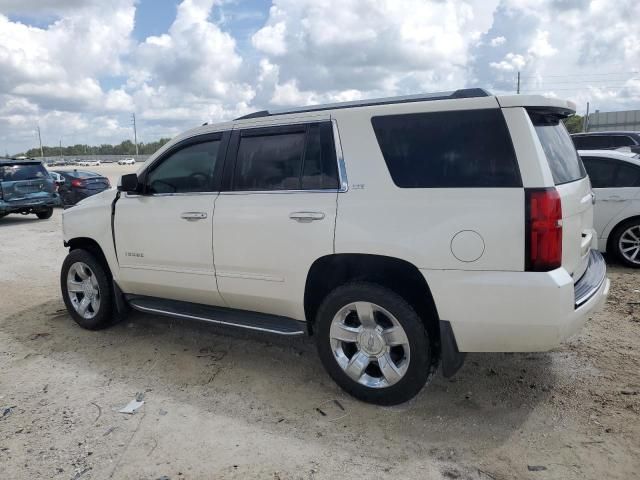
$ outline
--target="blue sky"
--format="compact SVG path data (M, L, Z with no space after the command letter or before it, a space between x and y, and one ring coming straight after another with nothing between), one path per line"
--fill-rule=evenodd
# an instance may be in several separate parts
M635 26L640 15L640 2L629 0L270 0L0 0L0 151L18 152L35 145L35 125L40 125L46 145L83 140L92 144L118 142L131 137L130 114L136 112L140 140L149 141L204 123L226 120L259 109L482 86L496 93L514 93L517 72L522 71L522 92L573 99L582 113L589 101L593 110L640 109L640 32Z

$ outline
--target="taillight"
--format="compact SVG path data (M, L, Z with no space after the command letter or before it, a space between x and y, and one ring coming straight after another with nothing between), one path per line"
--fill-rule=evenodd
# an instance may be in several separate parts
M80 188L85 186L85 182L83 180L79 179L73 179L71 182L71 186Z
M526 271L549 271L560 267L562 260L562 212L560 196L555 188L545 189L526 189Z

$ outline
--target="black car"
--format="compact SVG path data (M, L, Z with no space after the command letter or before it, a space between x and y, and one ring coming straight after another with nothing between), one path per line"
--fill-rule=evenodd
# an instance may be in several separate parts
M633 153L640 153L640 132L636 131L604 131L602 132L593 132L573 134L572 139L577 150L597 150L616 149L624 147L628 147Z
M64 183L60 185L58 190L64 206L74 205L78 202L83 199L101 192L110 188L111 186L108 178L96 173L88 171L74 169L66 171L62 170L54 170L65 179Z
M36 214L39 219L46 219L52 217L53 207L59 204L59 200L54 181L49 175L41 161L33 160L18 160L6 158L0 158L0 218L11 213L30 214Z

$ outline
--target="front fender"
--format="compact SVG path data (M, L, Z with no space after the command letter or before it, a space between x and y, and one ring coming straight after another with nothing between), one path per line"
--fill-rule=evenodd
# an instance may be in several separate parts
M111 225L112 204L116 197L117 191L114 189L110 189L88 198L80 202L76 205L63 211L62 220L64 243L69 244L73 239L85 238L95 241L102 250L112 274L115 279L119 278L119 271L117 259L114 247Z

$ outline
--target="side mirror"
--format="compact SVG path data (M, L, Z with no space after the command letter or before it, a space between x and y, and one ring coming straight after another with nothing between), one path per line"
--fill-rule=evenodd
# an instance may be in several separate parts
M137 175L134 173L132 174L127 174L122 176L118 185L118 191L125 192L133 192L135 193L139 191L139 184Z

